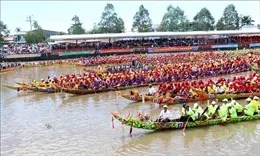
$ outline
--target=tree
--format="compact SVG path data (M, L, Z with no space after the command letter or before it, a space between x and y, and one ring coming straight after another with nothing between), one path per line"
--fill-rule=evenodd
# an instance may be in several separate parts
M182 10L178 7L175 8L171 5L170 4L167 8L167 12L164 15L159 27L159 31L186 31L190 28L188 28L189 24L188 24L189 22L184 14L184 11Z
M18 27L14 30L17 32L20 32L21 30L22 29Z
M242 27L246 25L254 25L252 23L256 22L250 17L252 16L247 15L249 16L242 16L240 20L240 24L241 22L240 27Z
M217 30L234 30L239 29L239 17L234 5L232 4L228 5L224 10L223 15L218 22L220 24L217 24ZM222 27L219 27L220 26Z
M93 34L97 34L101 33L99 28L97 24L95 22L94 25L90 32L88 33Z
M4 37L9 35L10 32L7 27L6 24L4 24L1 20L0 22L0 43L4 42Z
M224 18L222 16L218 21L216 25L217 30L225 30Z
M211 15L210 11L206 8L202 8L196 15L193 19L194 20L192 24L193 30L198 31L207 31L214 30L214 25L215 21L213 16Z
M146 10L142 4L139 8L138 12L136 12L135 16L133 18L134 21L132 25L132 31L145 32L149 32L153 31L152 26L152 21L149 16L149 13L147 9Z
M41 43L45 41L46 39L44 35L43 31L40 27L40 29L30 31L26 33L25 38L26 42L31 44L34 43Z
M116 12L115 11L114 6L111 4L109 3L105 6L104 11L102 14L100 22L99 21L98 26L94 24L93 33L120 33L124 32L125 29L124 24L124 20L123 22L122 18L118 17Z
M41 28L37 21L34 21L33 24L34 29L40 29Z
M84 28L82 28L82 24L79 19L79 17L75 15L72 19L73 23L74 22L70 28L68 29L68 33L71 34L85 34L86 33Z
M58 35L65 35L67 33L60 31L62 32L58 32Z

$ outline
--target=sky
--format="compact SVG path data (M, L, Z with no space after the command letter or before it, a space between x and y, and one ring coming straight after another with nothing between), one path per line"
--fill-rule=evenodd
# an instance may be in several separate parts
M71 19L75 15L79 16L80 20L83 24L83 27L87 30L92 29L94 24L99 22L106 3L110 3L114 5L115 11L125 22L126 31L130 31L133 23L133 17L138 10L139 7L142 3L146 9L148 9L153 24L160 24L163 16L167 8L170 4L175 7L179 6L184 11L186 16L190 21L204 6L208 9L214 17L216 22L222 15L225 7L230 4L234 4L239 15L250 15L255 22L254 24L260 24L260 1L0 1L1 5L1 20L5 23L12 34L15 33L15 29L18 27L25 31L31 30L29 22L26 22L26 18L31 15L43 29L50 30L67 32L72 23Z

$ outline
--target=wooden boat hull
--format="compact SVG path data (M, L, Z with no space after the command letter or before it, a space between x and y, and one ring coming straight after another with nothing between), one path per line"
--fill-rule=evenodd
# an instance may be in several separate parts
M231 94L214 94L206 95L208 96L204 99L203 100L198 98L194 99L177 98L173 98L168 100L165 102L160 103L158 104L164 104L164 103L169 105L178 104L193 102L200 101L210 100L214 100L216 99L221 100L226 98L229 99L233 98L234 99L242 99L247 98L251 96L253 97L254 96L260 96L260 92L255 92L257 93L247 93ZM153 103L158 103L156 100L157 99L154 99Z
M114 117L121 122L121 123L129 126L135 128L150 130L154 130L154 131L158 130L173 129L171 130L178 129L183 129L186 123L187 122L179 122L176 120L172 120L174 121L166 123L158 122L146 122L134 119L128 119L124 118L117 113L112 113L113 118ZM192 122L188 122L186 126L186 128L203 127L207 126L224 124L222 120L220 119L214 119L212 120L198 121ZM227 118L225 124L229 124L239 122L249 121L254 120L258 120L260 119L260 115L256 115L252 117L248 116L241 116L237 118Z
M31 87L29 83L19 82L14 82L17 84L27 88L29 90L36 92L43 92L50 93L61 92L61 89L55 85L56 88L41 87Z
M36 92L40 92L51 93L59 92L62 90L58 88L54 89L56 88L52 88L38 87L31 87L27 86L26 88L29 90Z
M98 73L96 71L91 69L83 68L84 72L93 73Z
M0 73L3 73L15 70L16 69L20 67L10 67L5 69L0 70Z
M61 88L62 92L64 92L70 94L83 95L88 94L92 94L96 93L105 92L109 90L94 90L80 89L66 88Z
M15 90L19 90L26 89L26 87L16 86L12 86L3 84L3 86L7 87L7 88Z
M17 84L23 86L29 86L29 83L21 82L14 82Z
M126 99L136 102L141 102L142 100L142 95L140 95L137 97L126 93L124 94L120 95ZM152 100L156 97L154 96L150 96L144 95L144 101L154 101Z
M260 73L260 68L258 68L250 64L251 65L249 65L252 70L258 73Z
M98 93L112 91L122 90L134 88L138 87L142 87L147 86L147 84L143 84L143 85L126 86L121 87L109 88L105 88L97 90L80 89L76 89L70 88L60 87L62 91L63 92L71 94L83 95L88 94Z
M231 99L229 98L237 99L241 99L246 98L252 96L260 96L260 93L256 92L257 93L248 93L230 94L213 94L207 95L207 97L205 99L201 100L198 98L193 99L187 98L178 97L172 98L160 98L153 96L145 96L145 101L152 101L153 103L164 104L170 105L177 104L188 103L190 102L203 101L211 99L212 100L216 99L221 100L225 98ZM131 96L130 94L123 94L121 96L129 100L136 102L140 102L142 101L142 97L141 95L138 97Z

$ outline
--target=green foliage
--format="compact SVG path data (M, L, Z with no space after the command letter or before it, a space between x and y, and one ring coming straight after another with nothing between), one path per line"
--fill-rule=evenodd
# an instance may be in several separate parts
M195 31L207 31L214 30L214 25L215 21L213 16L211 15L210 11L206 8L202 8L196 15L193 19L194 20L192 24L192 29Z
M94 24L94 26L90 33L120 33L124 32L125 29L124 24L124 20L123 22L122 18L118 17L116 12L115 11L114 6L111 4L109 3L105 6L104 11L102 14L100 22L99 21L98 25Z
M133 19L134 21L132 25L132 31L145 32L149 32L153 31L152 26L152 21L149 16L149 13L147 9L146 10L142 4L139 8L138 13L137 11Z
M65 35L67 33L63 32L58 32L57 36L58 35Z
M30 31L26 33L25 38L26 42L30 44L39 43L41 43L45 41L46 39L45 37L42 29L38 29L36 30Z
M223 15L218 22L217 26L216 24L217 30L234 30L239 29L239 17L234 5L232 4L228 5L224 10Z
M175 8L171 5L169 5L167 9L167 11L164 15L159 27L159 31L175 31L173 32L180 31L186 31L190 29L189 26L189 22L184 14L184 13L185 12L178 7Z
M222 16L218 21L216 25L217 30L225 30L224 18Z
M18 27L14 30L17 32L20 32L21 30L22 29Z
M95 22L93 28L89 33L92 34L97 34L101 33L101 32L97 24Z
M242 27L246 25L253 25L253 22L256 22L250 17L252 16L242 16L240 19L240 24L241 22L240 27Z
M4 41L4 37L9 35L10 32L7 27L6 24L4 24L1 20L0 23L0 43L3 43Z
M34 21L33 24L34 29L41 29L41 28L37 21Z
M49 129L53 127L52 126L50 123L46 123L45 126L48 130Z
M85 34L86 33L84 28L82 28L82 24L79 19L79 17L75 15L72 19L73 23L74 22L70 28L68 29L68 33L71 34Z

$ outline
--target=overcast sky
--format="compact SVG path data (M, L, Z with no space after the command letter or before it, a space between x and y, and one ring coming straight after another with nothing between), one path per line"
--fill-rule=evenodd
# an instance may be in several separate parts
M54 2L50 1L1 1L1 19L8 27L12 34L16 28L19 27L26 31L30 30L30 26L26 19L29 15L33 15L33 19L38 21L39 24L43 29L68 32L67 31L71 24L71 19L74 15L78 15L86 30L90 30L95 22L98 23L105 6L108 2L113 4L117 13L125 22L126 31L130 31L135 13L141 4L149 11L153 24L160 24L160 23L168 5L179 6L185 13L189 20L190 20L204 7L208 8L214 17L216 22L222 16L224 8L229 4L234 4L239 14L249 15L256 21L254 24L260 24L260 1L121 1L96 1L98 2L90 1L58 1Z

